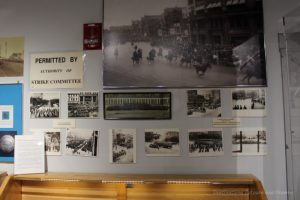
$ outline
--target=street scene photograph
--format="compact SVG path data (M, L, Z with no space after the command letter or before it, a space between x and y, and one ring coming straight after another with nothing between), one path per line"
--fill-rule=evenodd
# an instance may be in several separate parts
M98 139L99 135L97 130L79 129L68 129L67 132L65 150L65 155L79 156L96 157L97 155L98 143Z
M60 112L60 94L59 92L55 93L42 92L40 93L31 93L30 96L30 118L34 119L35 118L59 118Z
M266 88L247 88L243 89L233 89L232 92L232 112L233 116L248 117L252 117L256 116L258 117L262 117L266 116Z
M179 129L177 128L175 129L145 129L145 151L147 156L178 156L180 155L179 134Z
M267 152L267 145L266 130L263 128L246 128L242 129L234 129L232 132L232 154L235 155L265 155Z
M188 132L189 155L190 157L205 156L220 156L224 155L223 145L223 141L222 130L220 129L189 129Z
M220 89L204 89L200 90L188 90L187 93L187 115L190 117L221 117L221 98Z
M111 163L120 164L131 164L136 163L136 129L110 129L110 147L111 145L110 152L110 161Z
M263 19L262 0L217 0L211 1L191 0L104 0L104 10L103 53L104 57L103 68L103 87L108 88L142 88L165 87L181 88L187 87L256 86L263 86L267 84L266 78L263 27Z

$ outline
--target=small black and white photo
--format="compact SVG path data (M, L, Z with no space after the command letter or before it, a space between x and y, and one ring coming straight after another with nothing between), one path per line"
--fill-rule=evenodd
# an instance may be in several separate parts
M264 86L267 84L266 75L263 17L263 0L248 1L244 0L175 0L104 0L103 35L104 60L103 65L103 87L108 88L147 88L162 87L183 88L206 87Z
M145 152L147 156L180 156L180 150L179 133L179 129L177 128L171 128L169 129L145 129Z
M62 154L61 145L61 130L59 129L31 129L30 132L32 134L40 134L44 135L45 139L45 149L46 155L51 156L61 155Z
M58 92L42 92L38 93L31 93L30 96L30 118L32 119L45 118L59 118L60 114L60 93Z
M68 129L67 132L66 140L65 153L66 155L79 156L95 157L97 156L98 142L99 133L97 130L81 129Z
M84 92L69 92L68 95L68 117L71 118L98 118L99 116L99 92L91 91L86 91Z
M247 88L243 89L233 89L232 92L232 114L233 116L242 117L262 117L266 116L266 89L264 88Z
M236 156L243 155L266 155L267 153L267 142L266 129L261 127L256 127L258 128L247 128L233 129L232 132L232 154Z
M190 117L221 117L221 96L220 89L202 89L198 90L188 90L187 93L187 115Z
M104 93L103 98L104 106L103 104L104 112L104 119L138 119L171 119L171 92L138 92L136 93Z
M131 164L136 163L136 129L122 129L119 128L115 129L110 129L110 160L109 158L110 163L117 164Z
M188 132L189 157L210 156L220 156L224 155L222 129L189 129Z

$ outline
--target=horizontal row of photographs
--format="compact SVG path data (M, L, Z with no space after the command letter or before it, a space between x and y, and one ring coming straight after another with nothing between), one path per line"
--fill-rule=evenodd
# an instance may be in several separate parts
M104 119L171 119L172 104L171 99L171 92L135 92L123 93L103 93L103 109ZM247 88L245 89L233 89L231 95L232 105L232 115L240 117L251 117L255 116L262 117L266 116L266 88ZM192 117L221 117L222 104L221 97L221 93L220 89L198 89L196 90L187 90L187 116ZM79 92L67 92L68 118L99 118L99 92L95 91L83 91ZM41 92L30 94L30 119L45 118L60 118L60 107L61 101L59 92Z
M94 157L98 156L98 150L100 133L96 130L82 129L67 129L65 144L62 144L62 138L64 134L60 129L31 129L30 134L44 134L45 138L45 147L46 155L61 155L65 155ZM181 156L181 151L180 132L178 128L150 128L144 130L144 144L146 156ZM222 129L188 129L188 153L189 157L216 156L224 156L224 148L223 133ZM255 128L248 128L232 129L232 155L236 156L249 155L265 155L267 152L267 144L266 129L261 127ZM136 129L126 128L128 129L116 128L109 130L109 159L110 163L116 163L125 164L136 163ZM1 136L0 141L0 155L7 149L7 140L13 139L13 135L8 135L7 132L0 132Z

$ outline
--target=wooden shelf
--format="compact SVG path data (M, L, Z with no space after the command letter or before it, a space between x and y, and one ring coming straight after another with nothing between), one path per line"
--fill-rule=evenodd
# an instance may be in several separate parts
M95 173L59 173L32 174L24 175L7 176L3 173L4 180L1 185L2 191L0 194L0 200L34 200L47 199L52 200L57 199L68 200L83 199L87 200L104 199L129 200L148 200L152 199L167 200L171 199L178 200L186 199L193 200L202 200L206 199L217 200L267 200L263 187L258 179L254 176L250 174L207 174L203 175L195 174L169 174L165 175L159 174L117 174Z

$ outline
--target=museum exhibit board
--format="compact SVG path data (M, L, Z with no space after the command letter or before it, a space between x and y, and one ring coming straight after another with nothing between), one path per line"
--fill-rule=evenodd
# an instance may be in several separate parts
M63 148L60 156L47 156L47 167L50 172L89 172L126 173L171 174L191 173L196 174L211 174L222 173L236 174L249 173L254 175L263 183L269 199L286 200L284 131L283 126L281 80L280 63L277 45L277 40L278 24L284 14L297 4L297 0L277 1L264 0L264 15L267 81L266 112L266 117L239 117L241 128L265 128L268 148L267 154L262 156L232 156L232 128L222 128L222 135L224 156L201 156L189 157L189 145L188 130L211 129L212 125L212 117L190 117L187 113L187 90L192 90L196 88L161 88L126 90L122 89L104 90L102 82L103 64L103 51L95 50L84 51L85 57L83 73L83 79L84 85L82 89L30 89L30 58L32 54L59 52L83 51L83 24L103 22L103 0L89 0L85 2L78 0L64 0L57 4L47 1L39 2L32 0L21 2L13 0L2 4L0 25L6 28L8 23L15 25L1 30L1 37L24 36L24 77L6 77L0 79L0 83L22 83L24 87L23 104L23 134L29 134L31 129L52 129L53 118L30 118L30 93L60 93L60 114L58 119L68 119L68 93L73 93L91 91L99 92L99 109L98 118L72 118L76 123L74 128L99 131L97 157L66 155ZM132 92L171 92L172 102L172 118L165 120L104 120L103 113L103 96L105 92L113 93ZM109 164L109 129L136 129L136 164ZM145 130L179 129L180 156L147 156L145 150ZM232 88L220 88L222 118L233 118L232 111ZM0 170L5 171L9 174L13 174L13 165L1 163ZM61 140L62 146L67 145L67 128L61 128ZM200 76L195 73L197 79L205 79L206 75L210 75L216 68L212 67L206 71L204 76ZM128 72L142 69L135 65ZM173 70L185 68L174 67ZM147 70L151 70L151 66L147 66Z

